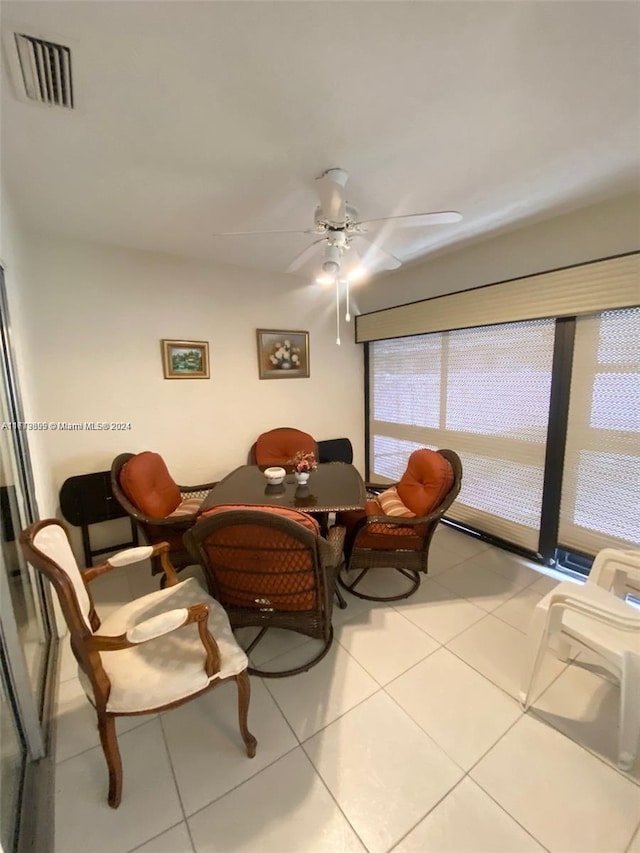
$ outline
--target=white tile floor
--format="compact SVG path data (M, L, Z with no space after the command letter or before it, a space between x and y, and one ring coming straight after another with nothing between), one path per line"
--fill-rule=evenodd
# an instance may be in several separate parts
M564 853L640 853L640 760L628 775L615 768L619 690L600 668L579 659L568 666L549 656L542 670L534 707L525 715L516 701L528 618L538 599L556 583L522 560L448 528L437 531L431 553L431 575L412 598L389 605L371 604L349 596L349 608L334 613L335 643L326 658L307 673L286 679L252 679L250 726L259 741L256 759L247 760L236 728L235 690L231 684L177 709L149 718L124 718L118 725L124 768L124 795L117 812L106 806L106 770L95 727L95 717L80 688L67 644L63 649L58 702L55 850L59 853L185 853L189 851L279 853L362 851L408 853L508 853L545 850ZM155 587L146 567L121 569L93 584L100 613ZM269 636L255 651L260 664L287 665L311 654L315 642L283 631ZM392 579L381 569L368 583L387 590Z

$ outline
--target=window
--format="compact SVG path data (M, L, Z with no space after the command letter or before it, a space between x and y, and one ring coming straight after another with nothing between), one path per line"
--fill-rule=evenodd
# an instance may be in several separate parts
M461 455L464 474L460 496L447 514L450 518L535 551L538 546L554 340L554 320L537 320L372 342L370 346L370 475L372 479L395 480L403 473L409 453L420 447L450 447Z
M605 547L627 547L640 544L640 309L628 309L577 318L560 518L559 538L561 546L581 553L594 554Z

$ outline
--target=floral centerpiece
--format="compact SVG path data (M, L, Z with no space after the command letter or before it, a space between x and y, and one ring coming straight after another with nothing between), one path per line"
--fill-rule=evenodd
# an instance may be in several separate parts
M313 452L298 451L290 461L289 464L293 466L293 470L297 473L309 473L317 469L317 461Z
M273 346L269 358L270 364L276 369L294 369L300 367L300 348L292 345L288 338L281 342L276 342Z

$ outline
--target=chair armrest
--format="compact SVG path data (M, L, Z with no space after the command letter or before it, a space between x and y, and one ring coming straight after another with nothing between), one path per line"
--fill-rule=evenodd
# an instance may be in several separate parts
M588 577L587 582L608 590L614 589L618 585L622 574L625 578L630 574L637 576L640 571L640 550L632 551L607 548L598 553Z
M157 555L161 556L161 564L167 578L166 586L174 586L178 581L177 575L168 557L169 543L161 542L152 545L126 549L113 555L103 564L85 569L82 573L84 580L88 582L116 568L141 562Z
M616 598L611 597L611 608L599 603L585 598L570 592L559 592L553 591L548 594L546 601L550 610L568 610L588 616L594 620L620 630L640 633L640 615L635 609ZM628 615L622 612L623 608L629 610Z
M206 627L210 608L205 602L185 608L174 609L150 618L136 625L125 633L117 636L93 635L86 640L89 650L100 652L116 651L130 648L168 634L187 625L196 623L206 656L205 667L208 677L211 677L220 670L220 654L216 641Z

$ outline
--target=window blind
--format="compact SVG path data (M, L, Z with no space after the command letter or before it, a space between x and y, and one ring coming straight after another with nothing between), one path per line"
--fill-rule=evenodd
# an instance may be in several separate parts
M560 547L594 555L602 548L640 546L640 308L632 310L607 312L577 319L571 386L559 528Z
M356 317L356 342L362 342L456 329L534 319L593 314L599 311L637 306L640 300L640 253L627 255L477 288L366 314Z
M554 320L540 320L377 341L370 345L369 371L370 403L370 475L373 480L391 482L402 476L409 454L418 447L451 448L460 455L463 466L463 482L459 497L447 513L449 517L537 552L538 545L555 326Z

